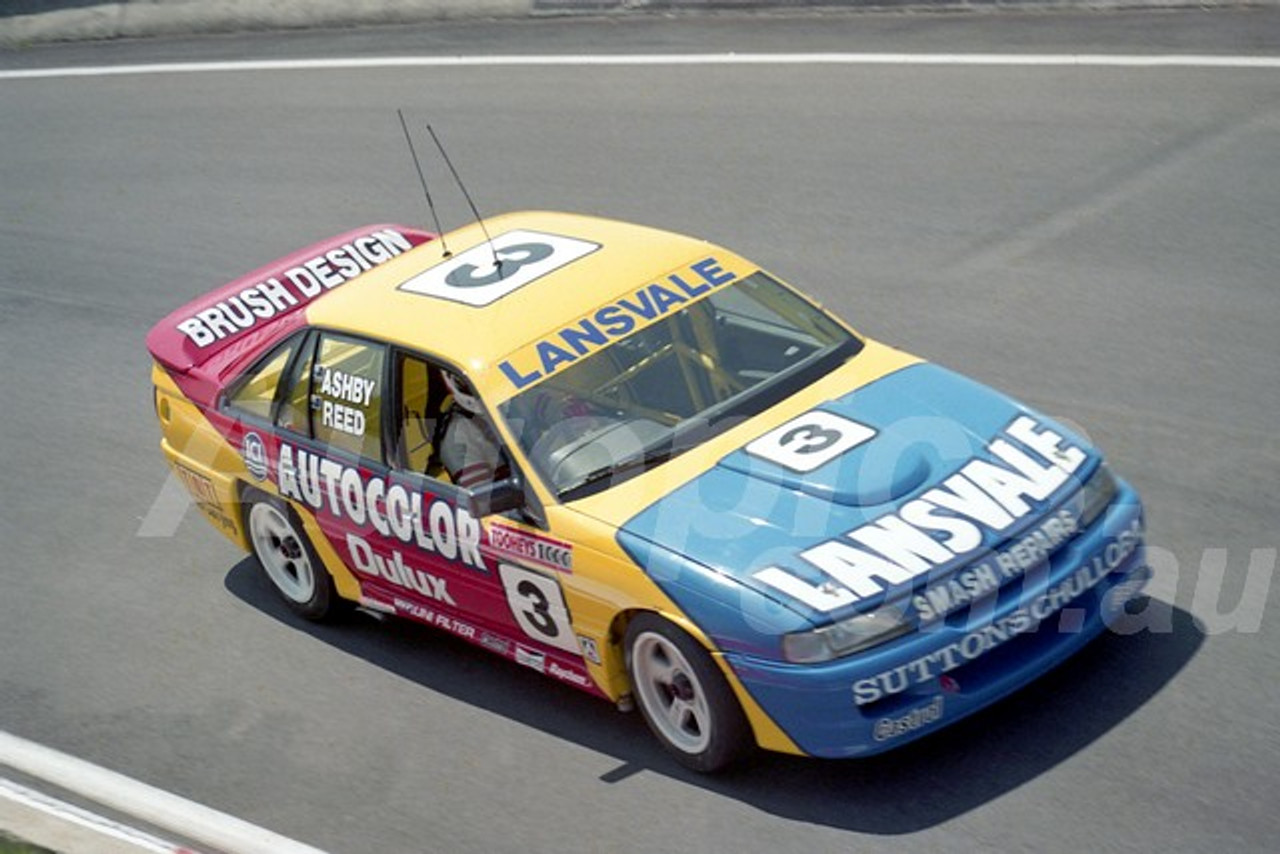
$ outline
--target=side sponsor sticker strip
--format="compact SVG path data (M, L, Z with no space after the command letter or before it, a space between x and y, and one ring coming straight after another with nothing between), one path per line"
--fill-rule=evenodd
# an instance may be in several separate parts
M391 602L378 609L401 615L445 631L516 663L598 695L603 696L593 679L580 664L556 654L518 643L492 630L478 627L469 622L424 604L401 597L395 597Z
M487 551L501 557L564 573L573 573L573 547L570 543L530 532L496 521L489 525Z

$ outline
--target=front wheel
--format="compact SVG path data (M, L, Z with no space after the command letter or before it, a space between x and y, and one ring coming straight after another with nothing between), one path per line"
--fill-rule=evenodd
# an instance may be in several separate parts
M246 519L253 551L268 580L294 612L307 619L321 620L330 614L336 596L329 575L315 557L306 538L287 508L264 496L253 496L250 501Z
M727 681L703 647L678 627L652 613L635 616L628 627L625 644L628 671L639 706L649 727L667 749L684 765L698 772L709 773L724 769L742 757L751 745L749 725Z

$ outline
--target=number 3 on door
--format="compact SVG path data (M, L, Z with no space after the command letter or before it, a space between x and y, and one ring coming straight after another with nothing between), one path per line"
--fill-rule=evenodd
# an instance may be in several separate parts
M577 654L581 654L570 620L558 580L511 564L499 563L499 572L510 609L521 629L531 638L542 643Z

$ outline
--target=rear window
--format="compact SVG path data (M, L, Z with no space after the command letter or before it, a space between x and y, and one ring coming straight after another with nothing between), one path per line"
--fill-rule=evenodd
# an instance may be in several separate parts
M228 395L228 404L245 413L265 419L271 418L281 378L300 340L298 335L283 343L261 360L243 377L234 385Z

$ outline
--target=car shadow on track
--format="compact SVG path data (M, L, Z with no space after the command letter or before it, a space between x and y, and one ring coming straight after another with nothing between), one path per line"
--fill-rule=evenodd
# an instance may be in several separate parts
M936 734L880 756L848 760L818 760L762 752L729 774L709 778L689 772L666 755L647 731L639 714L619 715L612 706L432 628L394 618L382 620L360 612L335 623L314 624L297 617L284 606L249 557L230 569L225 587L243 602L340 650L436 692L618 759L619 766L600 777L601 785L618 785L637 772L659 773L741 801L780 817L853 831L888 835L907 834L939 824L1015 789L1087 747L1138 710L1191 660L1206 635L1190 613L1157 600L1147 600L1146 622L1172 631L1141 631L1130 635L1105 634L1070 660L1016 694Z

